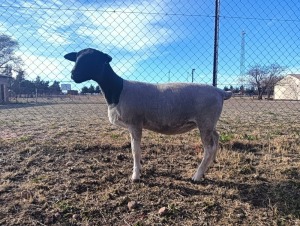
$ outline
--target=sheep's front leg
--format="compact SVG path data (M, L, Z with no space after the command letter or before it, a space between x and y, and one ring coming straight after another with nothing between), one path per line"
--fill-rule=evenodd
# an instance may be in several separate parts
M130 127L129 130L131 137L131 144L133 159L133 170L132 179L133 181L137 181L140 179L141 173L141 148L140 148L142 133L142 128Z

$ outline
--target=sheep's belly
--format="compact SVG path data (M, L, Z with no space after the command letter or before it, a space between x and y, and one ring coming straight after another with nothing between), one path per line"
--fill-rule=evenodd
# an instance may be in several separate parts
M186 122L174 125L160 125L148 123L144 123L143 128L156 132L168 135L179 134L187 132L193 129L197 128L197 126L195 122L191 121L188 121Z
M174 123L162 123L162 121L159 122L151 120L144 120L142 123L144 129L150 130L158 133L167 134L165 135L179 134L187 132L193 129L197 128L197 124L193 121L185 120L180 122ZM135 121L134 123L134 118L128 119L126 121L121 119L122 118L117 110L113 107L109 107L108 112L109 121L113 124L119 126L127 128L129 125L140 124Z

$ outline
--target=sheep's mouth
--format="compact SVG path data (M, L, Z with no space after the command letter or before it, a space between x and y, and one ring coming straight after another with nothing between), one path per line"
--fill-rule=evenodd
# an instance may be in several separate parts
M81 79L73 75L72 74L71 79L76 83L81 83L85 81L84 79Z
M71 75L71 79L76 83L80 83L86 81L87 79L83 76L77 73L74 73L74 71Z

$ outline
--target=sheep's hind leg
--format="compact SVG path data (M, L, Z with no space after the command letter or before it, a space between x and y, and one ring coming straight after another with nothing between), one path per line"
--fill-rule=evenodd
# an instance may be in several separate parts
M203 178L205 173L211 164L215 159L216 158L218 135L216 131L215 130L213 131L200 131L201 137L202 142L204 147L204 155L202 160L196 172L192 178L193 181L199 181Z
M214 152L213 163L217 163L216 157L218 149L219 149L219 135L217 131L215 129L213 132L214 141L214 145L213 147L217 150L214 150Z
M139 180L141 175L141 148L140 148L142 133L142 129L138 128L132 128L134 127L130 128L129 127L129 131L131 136L131 144L133 159L133 168L132 181L134 182Z

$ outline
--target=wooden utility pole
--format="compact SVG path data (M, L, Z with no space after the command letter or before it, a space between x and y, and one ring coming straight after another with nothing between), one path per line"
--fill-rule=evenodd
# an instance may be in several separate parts
M213 86L217 87L217 82L218 64L218 54L219 36L219 18L220 4L220 0L215 0L215 24L214 41L214 51L213 68Z

